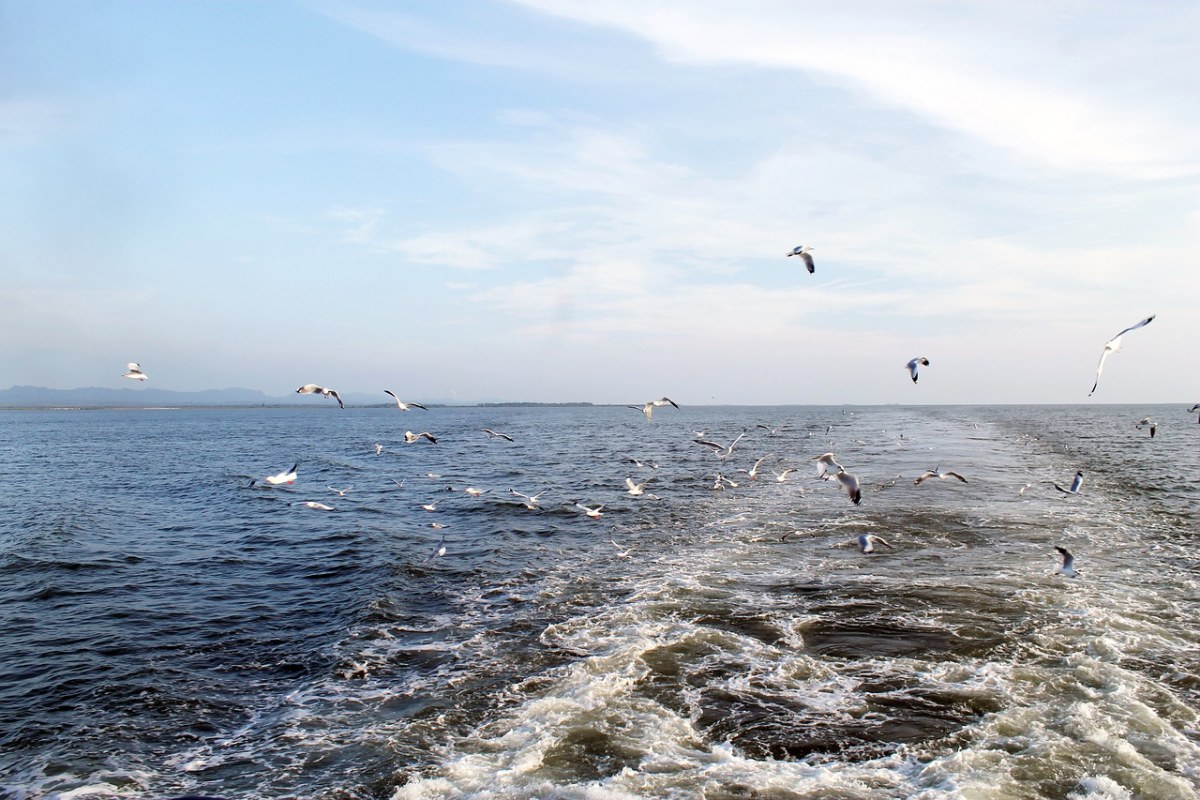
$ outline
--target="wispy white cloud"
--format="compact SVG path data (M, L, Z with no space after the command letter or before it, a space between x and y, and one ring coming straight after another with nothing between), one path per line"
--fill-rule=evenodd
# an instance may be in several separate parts
M1165 114L1162 106L1130 92L1118 93L1108 87L1136 85L1155 96L1158 71L1126 72L1112 64L1110 38L1100 37L1091 45L1073 28L1086 26L1089 5L1032 29L1017 22L1029 9L1012 6L970 6L965 12L934 3L922 8L868 0L831 7L818 3L764 2L733 5L717 2L668 2L649 5L625 0L604 0L583 4L560 0L514 0L521 5L582 22L622 30L655 44L666 59L689 64L746 64L765 68L801 71L908 110L946 128L1040 165L1151 179L1200 172L1200 121L1192 108ZM1175 48L1182 60L1171 68L1180 72L1200 66L1194 49ZM1195 32L1195 14L1182 7L1180 22ZM1063 40L1075 35L1072 53L1064 53ZM1074 62L1077 70L1061 69L1062 62Z

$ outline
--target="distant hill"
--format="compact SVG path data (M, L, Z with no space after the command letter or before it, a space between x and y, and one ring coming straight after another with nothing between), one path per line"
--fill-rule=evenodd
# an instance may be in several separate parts
M158 406L261 405L295 404L302 401L300 397L273 397L257 390L241 388L218 389L187 392L148 387L115 389L99 387L91 387L72 389L56 389L32 386L16 386L0 391L0 406L14 407L103 406L134 407Z

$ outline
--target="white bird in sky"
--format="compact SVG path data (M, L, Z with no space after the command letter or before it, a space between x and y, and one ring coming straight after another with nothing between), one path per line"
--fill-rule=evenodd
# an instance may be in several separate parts
M602 510L605 504L601 504L595 507L589 507L577 502L573 505L583 511L589 518L598 519L602 516Z
M510 489L511 494L524 499L524 503L525 507L531 510L536 510L540 509L539 498L548 490L544 490L534 495L529 495L519 492L514 489Z
M267 484L273 486L285 484L293 484L297 478L297 474L298 462L292 467L277 474L264 477L262 481ZM250 485L254 485L257 482L252 480Z
M669 398L665 397L650 401L640 406L633 405L628 407L636 409L640 409L648 421L652 421L654 408L663 406L670 405L677 409L679 408L678 404Z
M881 545L889 549L896 549L880 536L873 534L860 534L857 539L861 553L868 554L874 553L876 549L876 545Z
M784 255L787 256L797 256L802 259L809 273L812 274L815 272L815 265L813 259L810 254L814 249L806 245L794 247L792 251Z
M859 505L861 500L861 491L859 479L854 475L849 473L842 469L835 476L838 481L846 490L849 498L853 504Z
M1083 480L1083 475L1082 471L1078 471L1075 475L1072 483L1069 489L1065 489L1055 482L1052 482L1055 488L1062 493L1071 494L1079 494Z
M424 438L435 444L437 443L437 439L429 433L427 432L414 433L410 431L406 431L404 435L405 441L406 443L410 444L418 442L422 438Z
M1056 569L1054 574L1061 574L1073 578L1077 577L1079 573L1075 569L1073 565L1074 561L1073 555L1066 549L1060 546L1055 546L1055 550L1062 556L1062 564Z
M1141 430L1143 426L1148 426L1150 438L1154 438L1156 434L1157 424L1151 420L1151 418L1147 416L1138 422L1135 427L1139 430Z
M420 408L424 410L428 410L424 405L414 402L407 402L401 401L391 390L384 390L384 393L392 397L400 411L407 411L411 408Z
M937 478L943 480L950 478L955 478L964 483L968 483L966 479L958 473L951 471L941 471L939 466L932 470L927 470L913 482L916 486L923 482L932 478Z
M129 362L127 365L127 370L123 375L123 377L135 380L142 381L148 380L148 376L143 372L139 364L135 362Z
M911 379L915 384L918 380L918 365L923 366L929 366L930 363L927 357L922 356L911 359L907 364L906 367L910 373Z
M719 459L723 461L729 458L736 444L745 436L745 431L737 436L728 446L723 446L714 442L704 439L698 439L694 440L696 443L713 448Z
M1090 397L1096 389L1108 356L1120 350L1122 342L1122 337L1127 333L1142 327L1148 324L1155 319L1156 314L1151 316L1123 330L1114 337L1104 344L1104 348L1098 364L1094 385L1087 395Z
M496 438L503 439L509 442L513 442L515 440L509 435L486 428L481 431L488 434L489 438Z
M826 473L842 471L842 466L836 462L834 453L830 452L811 458L810 461L816 461L816 473L818 478L826 479Z
M296 393L301 394L318 394L327 397L333 397L338 403L340 408L345 408L344 404L339 395L335 390L310 383L297 388Z

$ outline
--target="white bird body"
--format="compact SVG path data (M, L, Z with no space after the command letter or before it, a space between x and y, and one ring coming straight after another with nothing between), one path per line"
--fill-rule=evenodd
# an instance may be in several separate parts
M939 466L933 470L925 472L914 481L914 485L919 485L923 482L932 478L937 478L944 481L948 478L954 478L964 483L968 483L966 479L958 473L951 471L941 471Z
M381 455L384 449L382 443L375 443L374 448L375 452L377 456Z
M292 468L283 471L277 474L267 476L262 479L264 483L273 486L285 484L293 484L297 478L298 461Z
M445 535L443 534L431 554L423 560L426 562L445 555L447 551L445 543Z
M915 384L918 380L918 365L923 366L929 366L930 363L927 357L916 357L907 362L906 367L910 373L911 379Z
M489 490L482 490L475 487L467 487L463 489L464 493L469 496L476 497L480 496Z
M805 264L807 271L812 275L815 271L815 264L810 254L815 249L806 245L793 247L793 250L785 255L789 257L794 256L800 257Z
M745 437L744 431L727 446L723 446L714 442L703 439L699 439L693 440L697 443L713 448L719 459L723 461L729 458L732 453L734 448L740 439Z
M335 390L310 383L297 388L296 393L301 394L318 394L327 397L333 397L338 403L340 408L345 408L344 404L339 395Z
M420 408L424 410L428 410L425 406L415 402L407 402L401 401L391 390L384 390L384 393L392 397L396 404L398 409L402 411L407 411L413 408Z
M865 554L875 553L876 545L881 545L889 549L896 549L880 536L873 534L860 534L857 538L860 550Z
M589 518L598 519L602 516L602 509L604 508L604 504L602 504L593 508L576 502L574 505L585 513Z
M629 408L640 409L648 421L652 421L654 408L663 406L670 405L677 409L680 407L672 399L665 397L650 401L641 406L631 406Z
M635 496L640 496L645 494L645 485L652 479L648 479L639 483L635 483L629 476L625 480L628 494Z
M617 557L619 558L626 559L631 558L631 551L627 549L622 550L621 546L616 543L614 539L610 538L610 542L617 550Z
M859 479L854 475L847 472L842 468L835 476L838 481L846 490L849 498L853 504L859 505L861 500L861 491Z
M1056 569L1054 574L1061 574L1073 578L1077 577L1079 573L1075 569L1073 565L1074 558L1072 554L1064 548L1059 546L1055 546L1055 550L1062 556L1062 564Z
M753 481L757 480L760 468L763 462L768 458L772 457L774 453L770 453L757 460L750 470L746 470L749 479Z
M304 503L305 506L311 509L327 511L333 511L333 507L319 502L309 501Z
M405 431L404 437L407 444L415 443L424 438L435 444L437 443L437 439L427 432L414 433L411 431Z
M1119 351L1122 344L1122 338L1125 334L1149 324L1154 319L1156 315L1151 316L1123 330L1107 342L1105 344L1097 368L1094 385L1088 394L1089 398L1095 391L1107 359L1111 354Z
M1149 417L1145 417L1137 423L1135 427L1139 430L1148 425L1150 438L1154 438L1156 434L1157 424Z
M352 487L347 487L343 489L339 489L331 486L327 486L327 490L328 489L336 494L340 497L344 497L347 493Z
M489 438L496 438L503 439L509 442L513 442L514 440L510 435L485 428L481 431L488 434Z
M540 496L549 490L543 490L543 491L533 495L529 495L519 492L514 489L510 489L511 494L524 499L524 503L525 507L531 510L537 510L540 508L539 501Z
M148 380L148 376L142 371L140 365L135 362L129 362L127 365L127 370L122 376L126 378L140 381L144 381Z
M818 478L826 479L827 473L834 473L842 471L842 466L836 462L834 453L830 452L810 459L812 461L816 461L816 473Z
M775 473L775 478L777 482L783 482L787 480L788 475L796 470L796 468L787 468L779 473Z

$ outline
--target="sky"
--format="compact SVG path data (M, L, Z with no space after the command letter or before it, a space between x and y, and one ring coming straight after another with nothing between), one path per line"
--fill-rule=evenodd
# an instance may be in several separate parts
M1200 398L1200 5L1188 0L924 1L517 0L289 2L0 1L0 386L122 387L125 362L138 361L155 387L182 391L245 386L282 397L304 383L423 402L514 401L636 403L665 395L682 404L1196 403ZM1152 313L1155 322L1126 336L1089 399L1104 342ZM815 275L785 253L801 243L814 248ZM914 385L904 366L915 355L931 360Z

